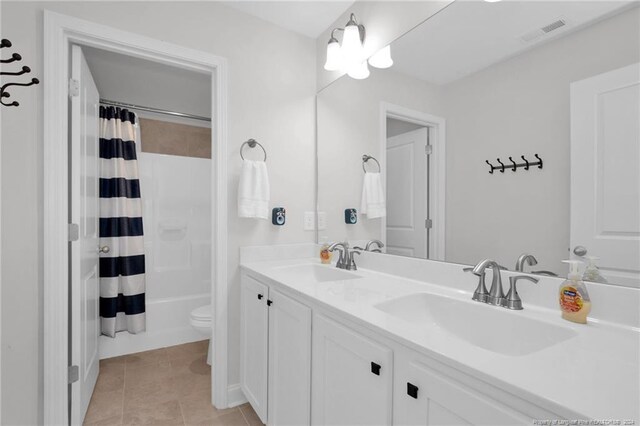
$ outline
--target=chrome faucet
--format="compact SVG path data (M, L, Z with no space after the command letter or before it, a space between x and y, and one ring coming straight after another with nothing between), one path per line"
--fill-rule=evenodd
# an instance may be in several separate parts
M378 240L369 240L364 248L356 246L354 249L372 252L382 253L381 248L385 247L382 241ZM378 246L375 248L370 248L374 245Z
M516 264L515 269L517 272L524 272L524 269L525 263L530 266L538 265L537 264L537 260L533 255L525 253L524 253L518 257Z
M501 306L509 309L516 310L523 310L521 298L517 292L516 285L518 280L527 280L536 283L540 280L527 276L521 275L519 276L515 276L509 277L510 284L510 288L505 299L502 300Z
M361 253L355 248L350 250L348 242L336 242L329 246L328 251L333 252L339 249L339 258L336 264L337 268L348 270L357 270L357 266L353 256Z
M503 290L500 270L502 269L499 264L494 261L489 259L485 259L480 262L473 268L472 273L480 277L483 276L487 267L491 267L493 276L492 279L492 283L486 302L493 305L500 305L505 298Z

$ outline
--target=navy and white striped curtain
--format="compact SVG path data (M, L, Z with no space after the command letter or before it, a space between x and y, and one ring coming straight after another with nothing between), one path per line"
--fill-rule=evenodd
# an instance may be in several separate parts
M100 310L102 334L113 337L120 331L127 331L134 334L145 331L145 262L142 215L142 206L136 150L135 114L125 109L100 106L100 138L99 142L100 166L99 192L100 200L100 247L109 247L108 253L100 252Z

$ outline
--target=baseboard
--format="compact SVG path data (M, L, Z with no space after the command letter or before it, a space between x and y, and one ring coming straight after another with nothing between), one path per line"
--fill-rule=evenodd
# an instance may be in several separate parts
M146 332L134 335L124 332L117 334L116 338L104 336L100 336L99 347L100 359L109 358L134 353L187 343L204 340L205 336L198 332L190 326L152 332Z
M247 400L241 388L240 384L234 384L228 386L227 397L228 407L231 408L243 404L247 402Z

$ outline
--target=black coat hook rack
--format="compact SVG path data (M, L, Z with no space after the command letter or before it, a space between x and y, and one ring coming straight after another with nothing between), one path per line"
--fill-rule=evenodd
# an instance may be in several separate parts
M12 95L6 89L11 86L29 86L39 84L39 80L36 78L32 78L30 82L24 83L11 82L0 86L0 103L4 106L19 106L19 102L15 101L5 103L4 98L8 98ZM3 71L0 72L0 76L19 76L25 74L30 73L31 69L27 66L23 66L20 71L11 72ZM0 59L0 64L6 64L16 62L22 60L22 56L17 53L13 53L9 59ZM0 39L0 49L12 47L12 43L7 39Z
M505 170L511 170L512 172L516 172L518 168L523 168L524 170L528 170L532 167L536 165L538 169L543 169L543 161L536 152L534 155L537 161L530 162L526 159L524 155L520 155L524 163L516 163L513 159L513 157L508 157L510 164L505 164L498 158L496 159L500 166L495 166L485 159L486 164L488 164L490 168L489 173L493 174L495 169L501 173L505 173Z

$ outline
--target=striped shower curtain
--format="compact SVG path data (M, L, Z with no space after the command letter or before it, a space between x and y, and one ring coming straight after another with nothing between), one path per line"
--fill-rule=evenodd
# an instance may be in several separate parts
M100 137L99 144L100 166L99 192L100 200L100 246L110 248L100 251L100 313L102 334L112 337L119 331L127 331L134 334L145 331L145 263L142 216L142 209L136 148L135 114L125 109L100 106Z

